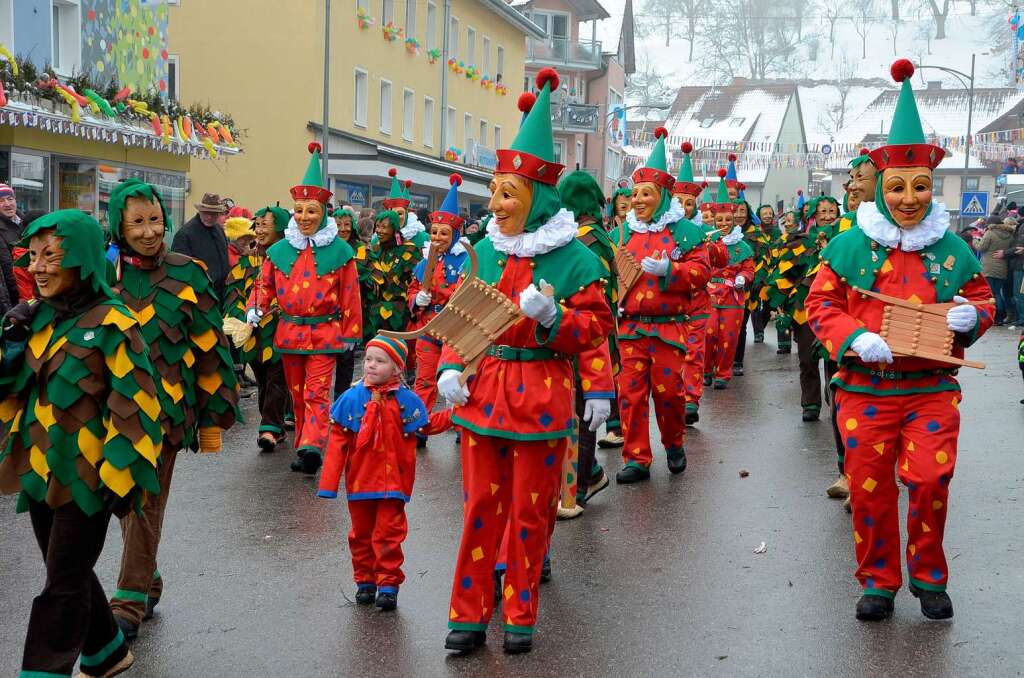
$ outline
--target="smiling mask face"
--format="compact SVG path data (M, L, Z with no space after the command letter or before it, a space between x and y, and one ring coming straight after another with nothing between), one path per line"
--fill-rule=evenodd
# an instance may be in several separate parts
M915 168L891 168L884 170L881 181L883 198L894 222L902 229L912 229L921 223L927 214L932 198L932 171L924 166Z

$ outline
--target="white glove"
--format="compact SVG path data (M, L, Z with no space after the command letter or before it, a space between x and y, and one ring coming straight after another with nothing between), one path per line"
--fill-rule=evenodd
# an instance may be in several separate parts
M955 332L962 333L970 332L976 326L978 317L977 309L973 306L965 305L969 302L966 298L959 296L954 296L953 300L958 306L951 307L947 312L946 318L949 329Z
M533 319L546 328L550 328L554 323L557 311L554 299L543 293L532 283L520 293L519 302L522 312L527 316ZM546 287L547 283L542 279L540 283L541 287Z
M641 267L645 272L657 276L662 277L667 276L671 262L665 251L662 250L661 257L657 259L650 257L645 257L641 262Z
M426 307L430 305L432 298L431 293L427 292L423 290L417 292L415 298L415 302L416 306L421 307Z
M742 289L745 285L746 280L743 275L737 275L735 279L735 288Z
M591 400L585 400L584 421L589 422L589 431L595 432L606 422L610 415L611 409L611 401L607 399L593 399Z
M461 372L457 370L446 370L441 373L437 383L438 392L450 405L461 406L467 404L470 393L468 387L460 383Z
M256 308L251 308L247 311L246 318L246 323L254 327L259 325L259 323L264 314L262 311Z
M867 332L858 336L851 344L851 349L858 354L863 361L869 363L893 363L893 356L890 347L880 335L871 332Z

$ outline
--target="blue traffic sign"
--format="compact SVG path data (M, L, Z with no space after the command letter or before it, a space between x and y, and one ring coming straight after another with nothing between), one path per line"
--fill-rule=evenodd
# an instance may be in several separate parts
M961 199L960 214L966 217L983 217L988 214L989 192L964 192Z

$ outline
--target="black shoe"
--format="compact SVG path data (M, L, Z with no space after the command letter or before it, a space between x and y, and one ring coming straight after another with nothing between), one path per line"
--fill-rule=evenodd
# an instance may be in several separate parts
M892 615L894 607L893 600L887 597L872 595L863 595L858 601L856 607L856 619L863 621L881 621L887 619Z
M728 382L723 379L714 379L713 384L713 390L725 390L728 386Z
M397 592L391 592L381 591L377 593L375 604L376 607L383 611L394 611L397 607Z
M820 414L820 409L813 407L804 407L802 413L802 422L814 422L819 420Z
M296 472L301 472L303 469L303 461L301 457L291 462L290 467L291 471Z
M551 581L552 577L552 569L551 560L549 556L545 556L543 561L541 573L540 578L541 583L546 583Z
M377 590L375 585L371 585L369 586L362 586L358 587L355 596L355 602L359 605L370 605L374 603L377 595Z
M757 344L763 344L764 342L764 334L763 332L759 332L754 334L754 343Z
M143 617L143 621L147 621L151 619L155 616L155 607L160 603L160 597L148 597L147 599L146 610Z
M115 614L114 617L116 623L126 640L130 642L135 640L138 636L139 626L124 618Z
M504 637L503 648L505 653L512 654L529 653L532 649L532 634L524 633L516 633L506 631Z
M320 453L315 451L306 451L301 460L301 469L304 474L309 475L315 475L322 464L322 459Z
M938 620L948 619L953 617L953 606L950 598L945 591L931 591L919 588L911 582L909 585L910 592L919 600L922 614L929 619Z
M671 452L667 454L668 468L672 474L678 474L682 473L686 470L687 462L685 451L682 447L678 452Z
M261 452L267 453L271 453L275 451L277 443L277 438L263 435L260 435L257 440L257 445Z
M791 348L787 347L779 347L776 352L779 355L787 355L792 353Z
M742 363L734 363L732 370L734 376L744 376L744 368Z
M710 386L711 386L712 382L712 378L710 375L706 375L703 379L703 383L705 387Z
M620 470L616 475L616 482L619 484L630 484L650 479L650 473L649 469L635 465L627 465Z
M687 410L685 414L685 426L692 426L699 422L699 414L698 410Z
M486 642L486 634L484 631L450 630L446 637L445 644L445 649L463 652L469 652L484 646Z

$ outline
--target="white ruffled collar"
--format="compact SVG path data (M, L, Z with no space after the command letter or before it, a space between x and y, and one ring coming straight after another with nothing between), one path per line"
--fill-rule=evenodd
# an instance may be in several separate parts
M950 218L944 204L933 200L931 211L920 224L910 229L903 229L891 223L882 213L873 202L861 202L856 214L858 226L867 236L880 245L889 248L897 247L907 252L919 251L933 244L943 237L950 227Z
M647 232L656 233L664 230L667 225L681 220L685 218L685 211L679 202L673 198L669 203L669 208L658 220L652 223L640 222L632 209L627 213L626 222L629 229L636 233L645 233Z
M406 225L400 230L402 238L407 240L412 238L418 234L426 231L425 226L418 219L418 217L415 212L409 211L407 213Z
M531 257L544 254L567 244L576 238L577 224L572 213L563 208L534 232L526 232L513 236L506 236L501 233L496 220L492 219L487 226L487 235L496 250L505 254L520 257Z
M302 234L293 216L289 222L285 230L284 235L285 239L296 249L300 251L304 250L307 246L322 247L328 245L335 240L338 234L338 229L337 225L333 219L328 218L324 227L317 232L312 237L308 237Z
M741 226L734 226L733 230L720 238L725 245L730 246L742 240L743 236L743 231Z

